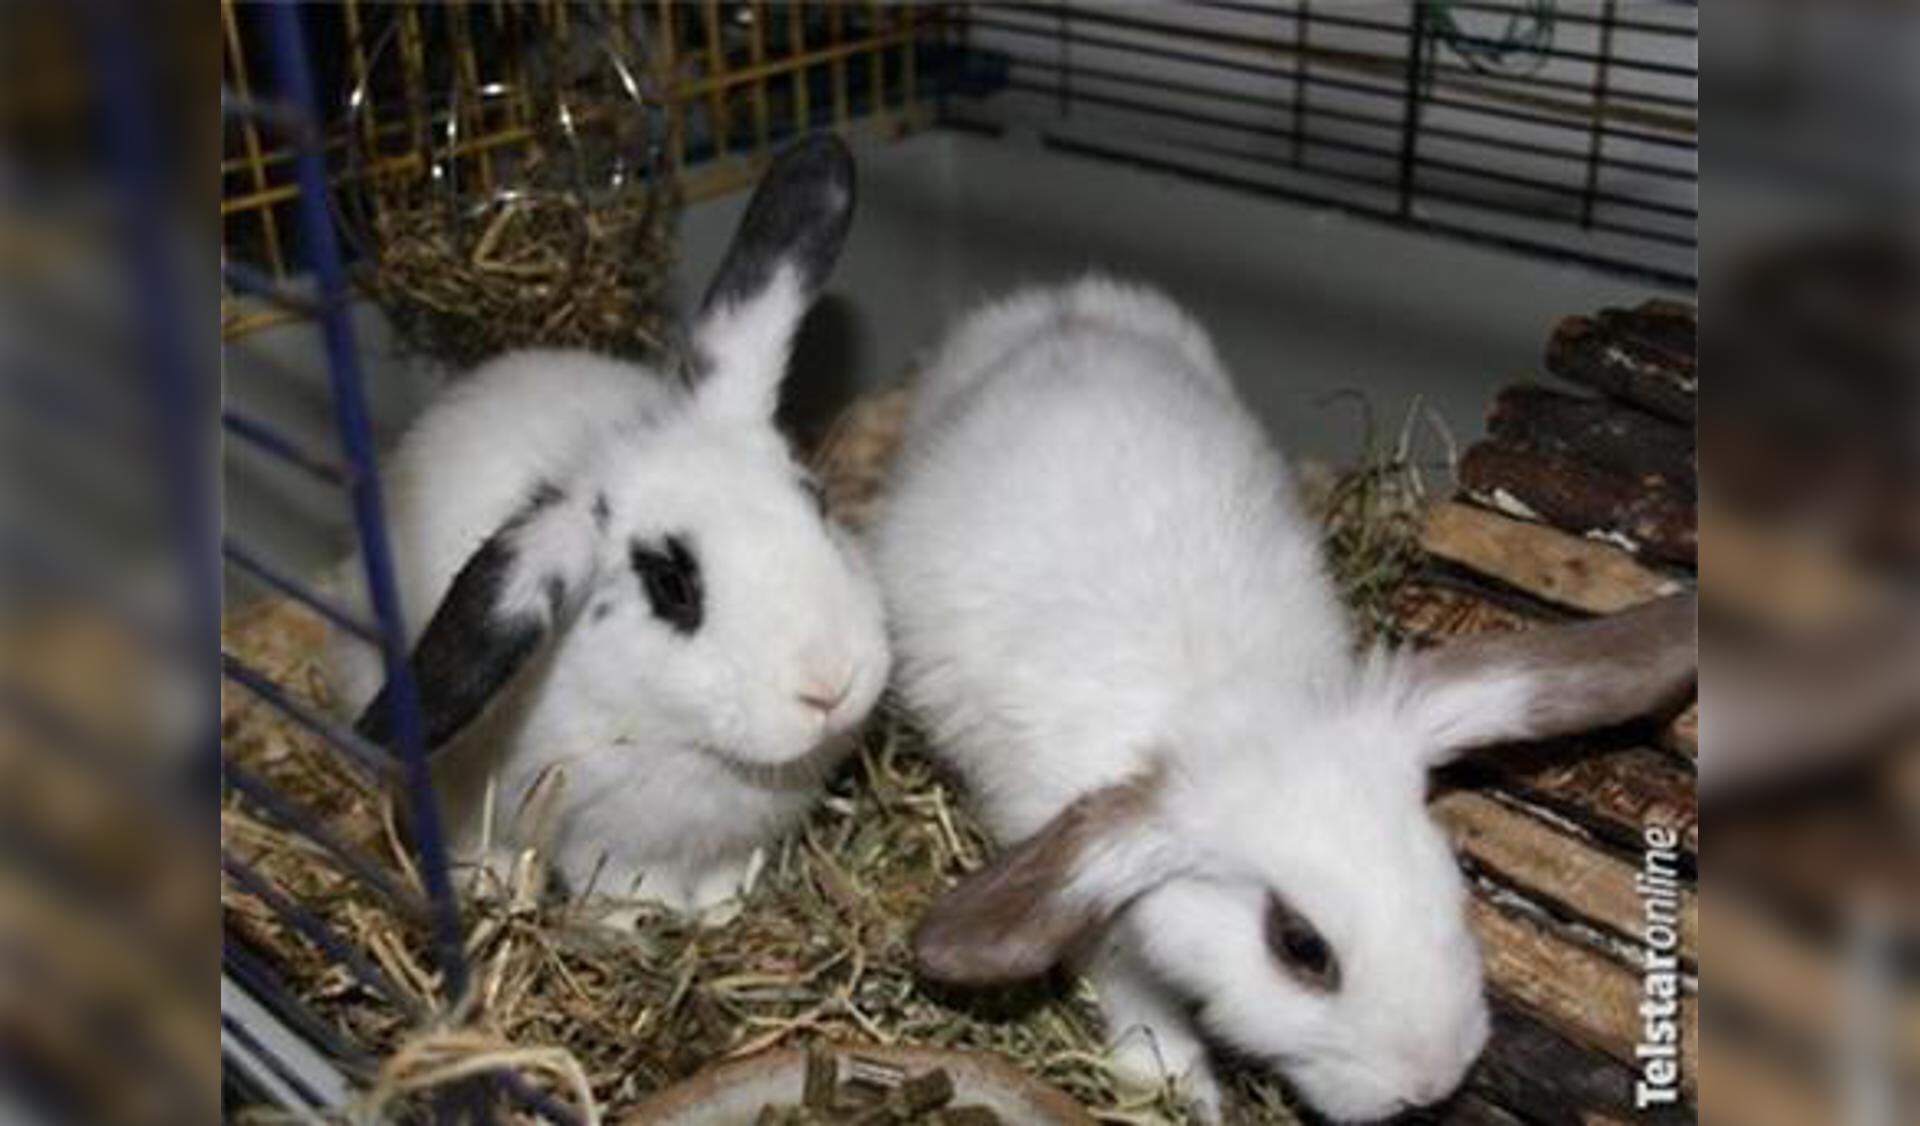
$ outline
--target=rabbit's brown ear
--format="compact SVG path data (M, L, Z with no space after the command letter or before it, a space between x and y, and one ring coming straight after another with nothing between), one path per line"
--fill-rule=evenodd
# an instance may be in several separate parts
M1097 790L1075 801L1031 837L1010 846L934 903L915 930L913 945L918 969L925 978L956 986L986 986L1020 982L1043 976L1137 896L1185 869L1184 852L1158 819L1163 776L1156 774Z
M411 653L409 665L421 709L427 750L439 750L469 725L528 662L559 623L569 617L588 587L599 556L599 527L585 504L559 487L543 481L514 514L482 542L457 573ZM389 684L381 689L356 722L356 730L370 741L391 748L395 742Z
M763 176L696 316L693 339L700 398L723 413L755 421L773 417L794 334L838 258L851 223L855 202L855 177L852 156L844 142L829 132L805 138L781 154Z
M1693 686L1697 669L1695 596L1689 593L1659 599L1613 616L1567 625L1461 639L1415 656L1412 710L1431 764L1438 765L1465 750L1492 743L1524 741L1604 727L1676 706Z

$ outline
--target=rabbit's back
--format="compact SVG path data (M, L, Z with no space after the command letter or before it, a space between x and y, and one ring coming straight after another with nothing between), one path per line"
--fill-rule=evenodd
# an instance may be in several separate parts
M977 365L982 325L965 324L921 385L931 402L910 425L898 479L875 535L897 641L902 690L937 744L969 777L998 833L1024 835L1077 793L1136 770L1172 715L1246 683L1253 669L1282 692L1332 655L1343 660L1347 635L1321 568L1313 527L1298 509L1287 470L1260 427L1242 407L1204 339L1163 297L1101 283L1133 298L1123 310L1148 316L1092 316L1071 300L1083 284L1068 288L985 366ZM1007 305L984 314L997 319L1005 326Z

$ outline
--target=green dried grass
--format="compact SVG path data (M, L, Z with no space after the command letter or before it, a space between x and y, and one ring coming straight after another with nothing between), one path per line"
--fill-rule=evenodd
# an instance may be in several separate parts
M1321 495L1308 497L1309 508L1321 521L1329 567L1338 590L1365 636L1393 638L1397 635L1394 597L1424 558L1420 543L1422 521L1432 495L1427 476L1438 467L1450 481L1456 453L1452 437L1441 418L1416 400L1409 407L1397 431L1387 440L1377 432L1370 402L1355 394L1363 414L1362 452L1355 464L1338 475ZM1420 461L1418 440L1423 421L1443 446L1445 461L1438 466Z

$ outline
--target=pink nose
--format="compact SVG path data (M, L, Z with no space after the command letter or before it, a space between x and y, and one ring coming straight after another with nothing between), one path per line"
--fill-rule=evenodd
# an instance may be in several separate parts
M829 682L815 682L797 693L797 697L803 704L824 714L829 714L845 700L851 688L851 677L843 677L829 686Z

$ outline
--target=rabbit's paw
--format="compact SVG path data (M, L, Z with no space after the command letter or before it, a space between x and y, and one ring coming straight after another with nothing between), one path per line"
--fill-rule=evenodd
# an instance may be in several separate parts
M745 857L727 859L710 865L689 881L688 912L698 916L704 926L724 926L738 917L764 863L764 852L757 849Z

